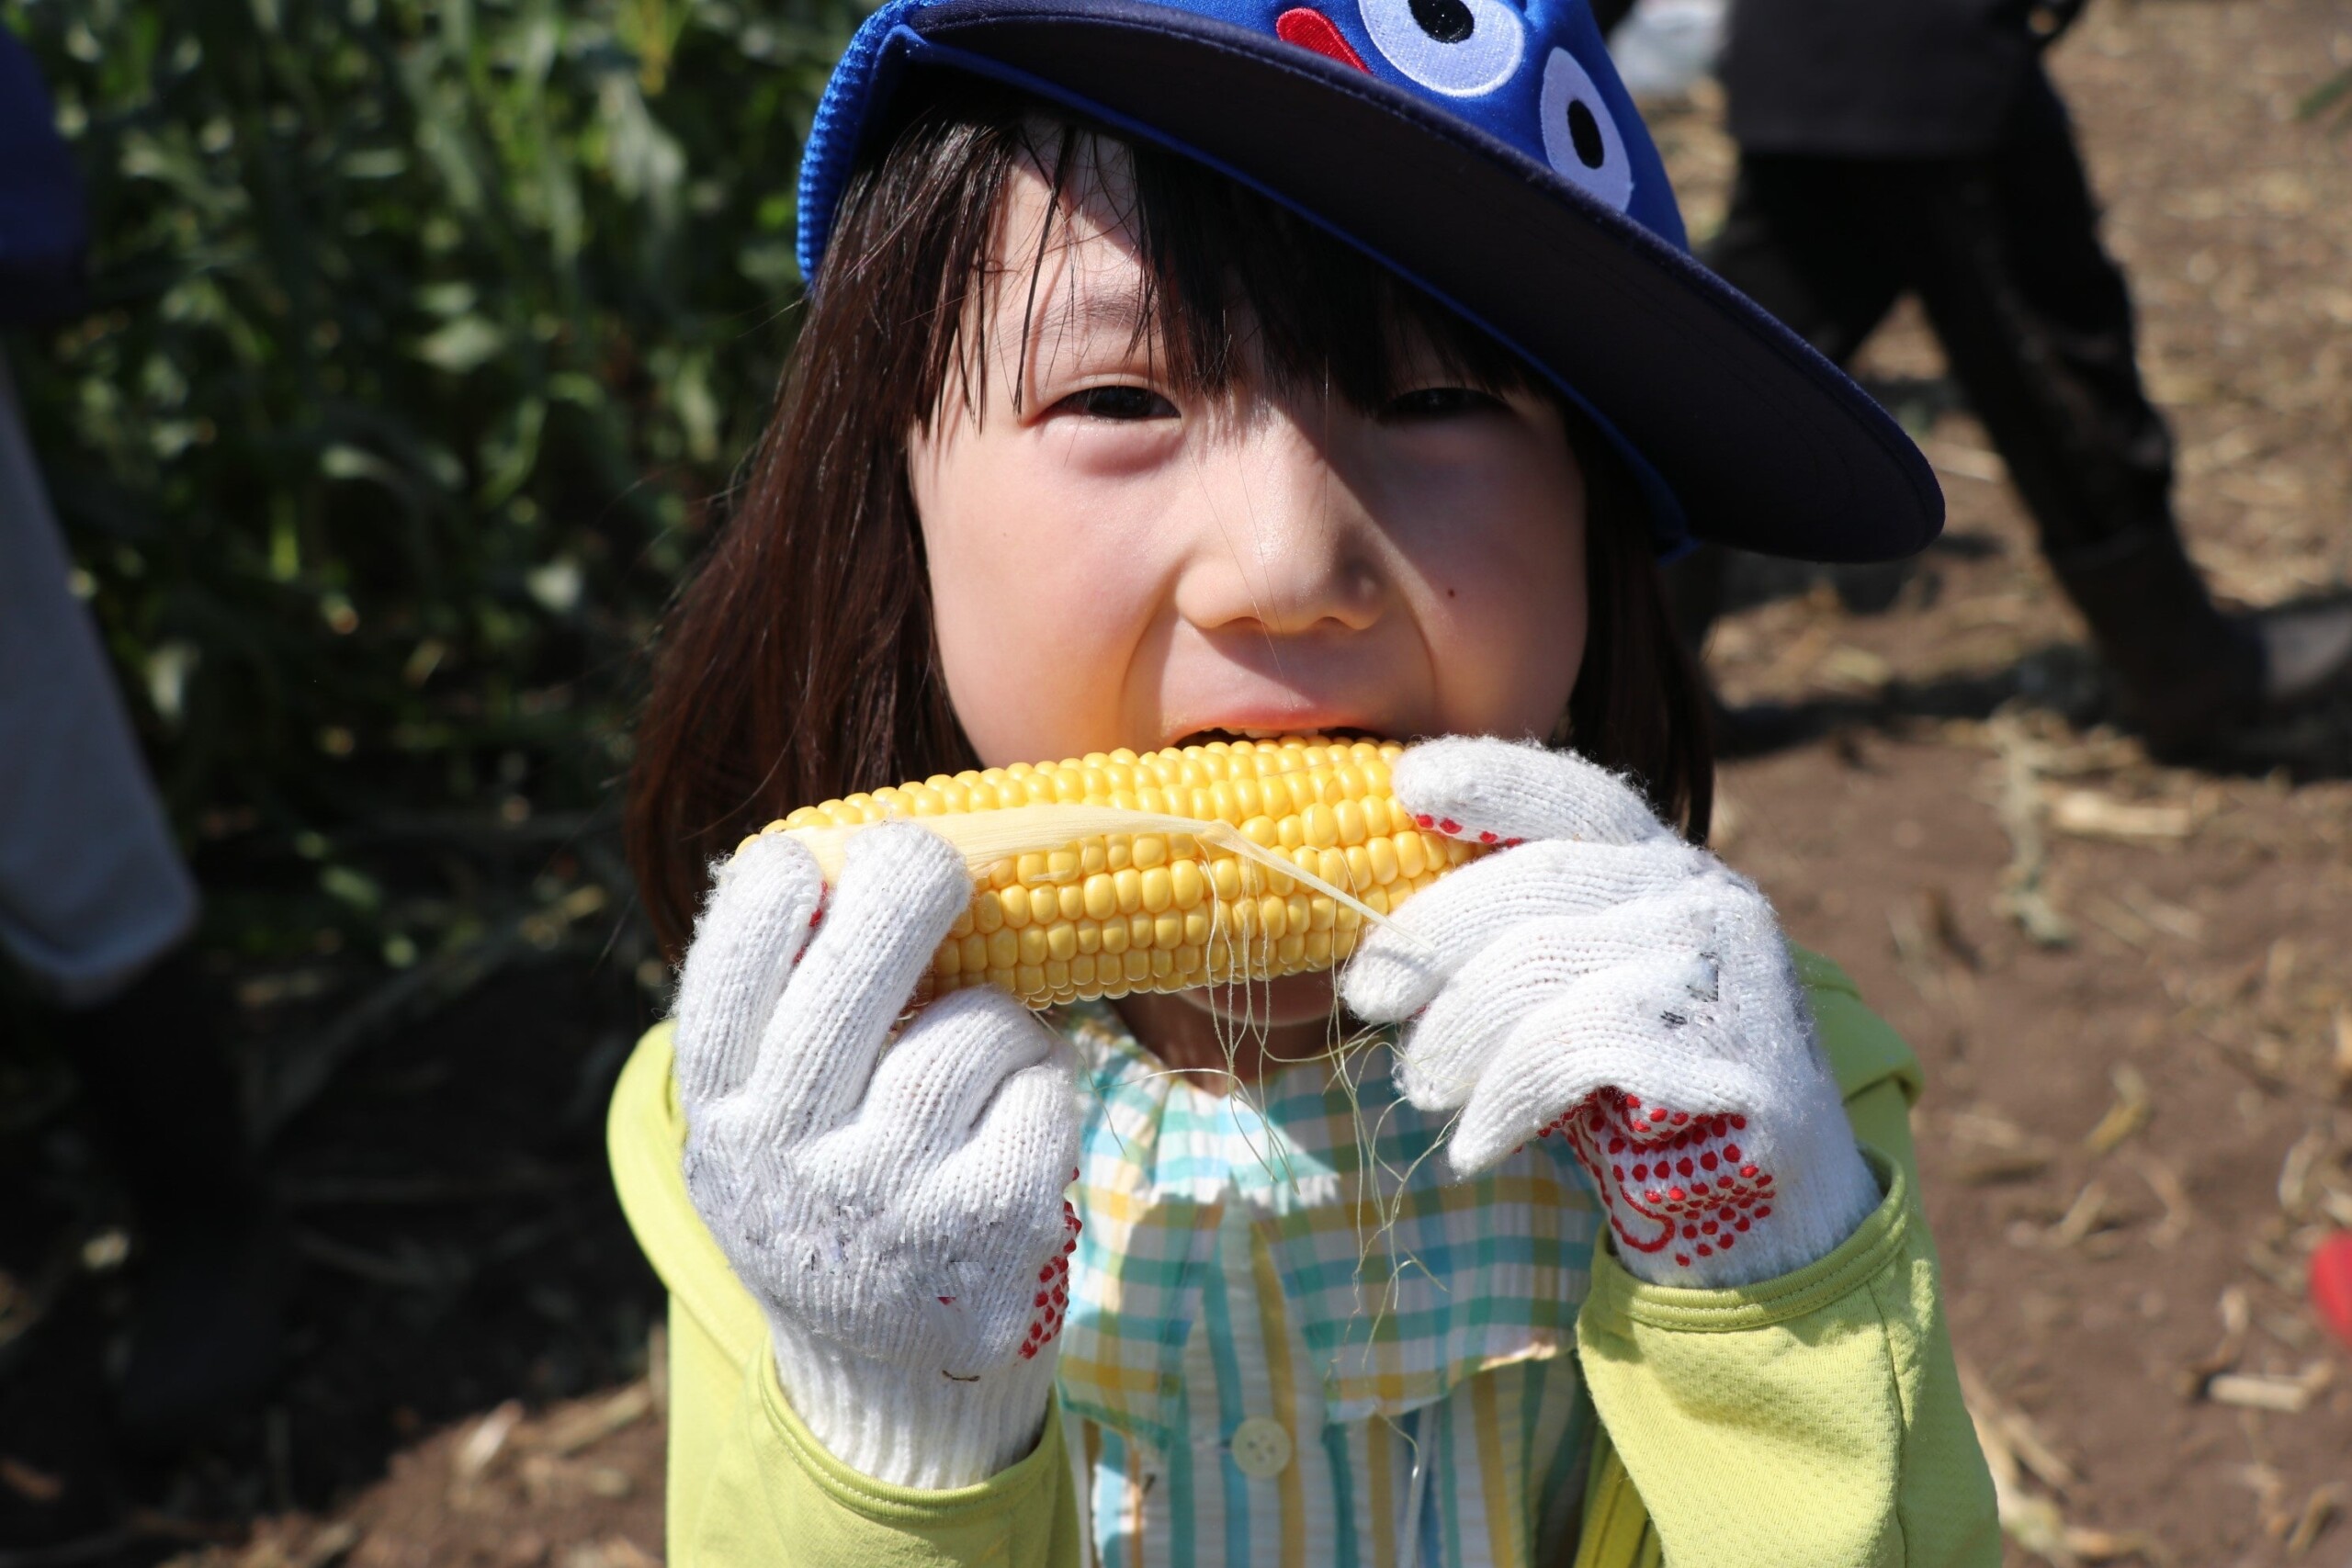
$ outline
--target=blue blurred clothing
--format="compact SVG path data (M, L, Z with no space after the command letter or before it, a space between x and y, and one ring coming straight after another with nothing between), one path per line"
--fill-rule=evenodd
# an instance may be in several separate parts
M0 946L64 1006L91 1006L118 992L185 937L197 918L198 894L169 829L91 617L68 587L71 564L24 432L13 381L0 361Z
M52 105L34 60L12 32L0 26L0 325L21 325L73 313L81 304L89 231L83 190L67 145L55 129Z
M70 590L71 563L21 420L14 382L0 359L0 947L66 1007L93 1006L122 989L186 936L197 917L198 893L174 840L91 616ZM20 325L71 313L82 300L88 225L80 184L35 62L11 32L0 26L0 325Z

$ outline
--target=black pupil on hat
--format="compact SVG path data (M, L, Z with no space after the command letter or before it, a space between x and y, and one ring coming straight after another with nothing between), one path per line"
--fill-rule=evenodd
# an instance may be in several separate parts
M1597 170L1602 165L1606 155L1605 143L1594 114L1581 99L1571 100L1566 116L1572 143L1578 158L1588 168Z
M1430 39L1442 43L1458 43L1471 37L1475 29L1475 19L1467 5L1462 0L1410 0L1410 10L1416 23Z

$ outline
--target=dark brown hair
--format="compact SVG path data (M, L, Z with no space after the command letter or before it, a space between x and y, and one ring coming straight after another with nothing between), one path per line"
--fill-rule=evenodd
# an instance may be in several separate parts
M1025 164L1046 170L1065 193L1089 159L1131 157L1126 220L1148 277L1145 318L1158 367L1180 392L1222 389L1235 375L1236 309L1251 313L1268 376L1320 387L1367 411L1392 398L1405 330L1420 331L1455 374L1493 391L1542 385L1525 363L1378 265L1265 199L1182 158L1072 124L1031 98L957 77L901 91L921 107L878 137L848 184L774 418L740 485L732 515L664 622L636 744L626 826L629 857L661 943L674 960L684 949L713 863L746 834L803 804L977 765L939 678L921 533L907 479L908 446L951 391L971 400L984 374L988 274L1007 182ZM1566 727L1581 753L1637 778L1660 813L1703 840L1713 793L1702 691L1668 622L1641 501L1616 454L1570 409L1569 429L1587 479L1589 632Z

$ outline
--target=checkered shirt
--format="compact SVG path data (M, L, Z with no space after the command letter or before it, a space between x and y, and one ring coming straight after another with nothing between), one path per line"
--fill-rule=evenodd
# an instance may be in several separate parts
M1455 1568L1544 1561L1574 1528L1592 1416L1572 1350L1601 1210L1566 1147L1540 1139L1474 1181L1447 1180L1441 1148L1444 1121L1419 1113L1394 1090L1387 1039L1269 1071L1261 1083L1221 1095L1204 1076L1173 1074L1138 1043L1106 1006L1064 1009L1058 1021L1086 1059L1091 1100L1077 1202L1085 1225L1076 1255L1058 1381L1092 1560L1107 1568L1170 1564Z

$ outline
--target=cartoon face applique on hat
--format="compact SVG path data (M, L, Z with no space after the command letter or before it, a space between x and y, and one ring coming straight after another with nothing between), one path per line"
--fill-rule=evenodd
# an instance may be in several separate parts
M1575 46L1600 51L1602 43L1581 0L1540 0L1524 10L1507 0L1317 0L1317 4L1286 6L1275 14L1272 28L1280 39L1373 75L1449 99L1459 116L1544 162L1595 198L1623 213L1633 205L1637 179L1619 116L1621 107L1601 87ZM1662 219L1644 225L1662 232Z

